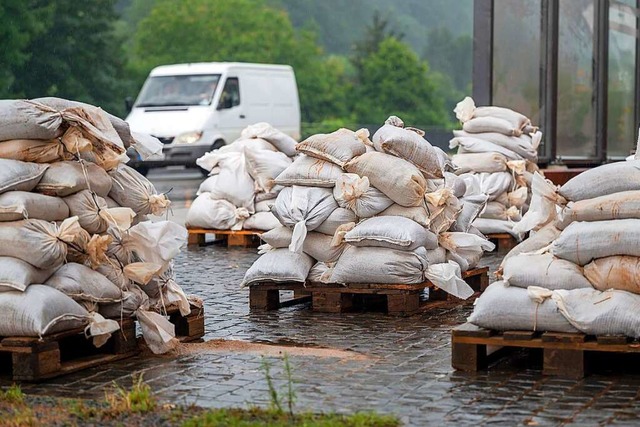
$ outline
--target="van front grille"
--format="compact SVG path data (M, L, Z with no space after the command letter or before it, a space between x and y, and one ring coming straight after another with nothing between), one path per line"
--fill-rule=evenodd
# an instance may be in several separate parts
M158 140L164 144L171 144L174 139L174 137L156 137Z

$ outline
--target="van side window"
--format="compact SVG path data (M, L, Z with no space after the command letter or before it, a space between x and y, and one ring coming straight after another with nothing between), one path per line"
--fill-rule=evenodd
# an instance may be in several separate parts
M238 78L227 78L225 85L221 94L218 106L218 110L231 108L240 104L240 98L239 85Z

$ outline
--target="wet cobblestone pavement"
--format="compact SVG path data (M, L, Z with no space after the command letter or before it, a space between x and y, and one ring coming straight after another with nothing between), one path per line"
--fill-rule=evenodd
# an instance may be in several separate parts
M460 425L590 425L607 424L640 425L640 375L592 375L581 381L543 377L539 369L532 369L526 356L512 358L489 371L474 375L456 373L450 366L450 328L465 321L472 308L471 304L445 309L439 309L406 318L393 318L381 313L324 314L311 312L307 305L254 314L248 310L248 290L237 288L245 272L257 256L254 249L227 249L216 245L185 250L176 261L177 276L187 293L204 297L206 313L206 340L242 340L290 347L298 409L344 412L371 410L395 414L407 425L455 424ZM196 350L179 355L137 357L37 384L23 384L26 393L74 397L102 398L113 382L129 387L133 374L143 373L145 379L161 399L173 403L195 404L207 407L221 407L269 404L268 390L259 352L199 344ZM271 362L276 386L285 386L283 366L280 356L272 354L265 358ZM315 351L316 347L340 350L334 356ZM491 256L483 263L495 267L499 258ZM296 351L296 346L304 347L306 351ZM4 379L1 386L10 384Z

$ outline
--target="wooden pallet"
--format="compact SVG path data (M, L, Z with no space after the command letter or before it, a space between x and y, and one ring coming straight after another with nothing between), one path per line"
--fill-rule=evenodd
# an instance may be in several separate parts
M250 285L250 310L274 310L282 307L312 301L312 310L321 312L336 313L351 311L363 297L378 297L382 299L388 314L402 316L411 315L423 310L461 301L439 289L432 283L428 281L418 284L349 284L344 286L335 284L307 283L277 283L267 282ZM477 292L483 291L488 285L488 268L484 267L468 271L462 275L466 282ZM280 294L282 290L294 290L294 299L283 302L280 301ZM423 301L421 297L425 288L429 288L429 300Z
M195 228L188 228L188 244L201 246L205 245L206 234L214 234L216 239L223 239L226 246L231 247L257 247L260 243L259 236L264 232L257 230L240 230L236 231L228 230L219 230Z
M474 372L486 369L490 362L494 361L505 355L509 349L538 349L542 351L542 374L547 375L553 375L579 379L584 377L588 370L590 357L608 355L615 353L621 354L640 353L640 344L624 336L590 336L580 333L535 332L527 331L508 331L502 332L480 328L470 323L466 323L452 330L452 365L455 369L470 372Z
M488 234L487 238L496 244L496 251L499 252L504 252L504 253L508 252L515 247L518 243L515 237L507 233L495 233L493 234Z
M90 339L84 337L84 328L74 329L45 336L41 339L33 337L8 337L0 339L0 358L4 359L0 365L5 372L9 374L14 381L39 381L86 369L133 356L139 352L136 337L135 322L131 319L123 319L120 323L121 329L113 334L106 344L99 348L95 348Z
M169 321L174 324L175 328L176 338L182 342L195 342L202 341L205 332L204 315L204 309L191 305L191 312L186 316L182 316L178 308L174 306L166 311L169 316Z

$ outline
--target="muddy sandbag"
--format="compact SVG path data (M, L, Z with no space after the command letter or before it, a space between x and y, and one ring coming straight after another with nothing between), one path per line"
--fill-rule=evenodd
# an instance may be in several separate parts
M288 135L274 128L269 123L261 122L246 127L241 133L241 138L260 138L267 141L277 148L277 150L284 153L288 156L295 156L297 153L295 148L297 143L297 141Z
M86 301L98 303L108 303L120 301L122 297L120 289L107 278L101 274L83 265L75 263L67 263L58 269L44 284L54 288L62 292L76 301Z
M65 152L64 146L59 140L22 140L16 139L0 142L0 158L16 160L27 162L40 163L51 163L64 160L68 160L68 156Z
M16 221L29 218L34 219L39 219L47 221L61 221L69 217L69 209L63 200L59 198L23 191L10 191L0 195L0 221Z
M568 261L557 258L550 254L544 254L540 255L520 255L511 257L503 263L503 279L508 285L524 288L531 286L536 286L552 290L563 289L592 288L590 282L586 279L582 268Z
M241 287L264 282L299 282L304 283L314 262L313 258L304 253L293 252L285 248L269 251L256 260L247 271L242 282Z
M560 229L566 228L570 223L578 221L600 221L607 220L640 218L640 191L624 191L621 192L575 202L569 202L566 207L562 210L556 222L556 227Z
M509 160L520 160L524 158L522 156L508 149L486 140L470 137L455 137L449 141L449 149L458 148L458 154L473 153L498 153L503 155Z
M102 197L107 196L111 190L112 184L111 178L104 169L92 163L87 162L69 161L64 161L51 164L35 187L35 191L47 195L60 197L64 197L78 192L82 190L88 189Z
M381 212L395 203L382 192L375 187L371 186L367 177L360 177L355 174L347 174L340 175L333 190L333 194L339 206L353 210L356 215L361 218L366 218L371 217Z
M347 245L343 243L332 245L333 237L317 232L309 232L303 244L302 251L318 261L325 262L336 262L344 250ZM286 227L278 227L261 235L261 239L269 245L266 249L270 247L278 249L281 248L286 248L290 245L292 236L292 230Z
M602 291L610 289L615 289L640 294L640 258L631 256L610 256L612 257L599 258L584 266L584 275L595 288Z
M468 319L469 322L483 328L503 331L509 330L568 332L577 332L576 328L573 327L561 313L555 301L549 298L537 297L536 293L523 288L507 286L502 282L495 282L488 287L476 301L474 305L474 311Z
M379 216L400 216L411 220L416 222L424 227L429 227L430 220L428 211L425 203L424 202L420 205L415 207L406 207L396 204L391 205L391 206L377 215Z
M39 269L26 262L12 257L0 256L0 292L11 291L24 291L30 284L42 284L54 273L54 269Z
M437 248L438 244L437 236L417 223L409 219L398 216L387 216L385 217L374 217L365 220L356 225L354 229L346 233L344 237L344 241L354 246L386 247L387 248L411 251L419 247L424 247L429 250Z
M369 179L369 182L397 204L407 207L418 206L424 202L423 198L426 191L427 183L421 172L412 164L400 158L388 154L376 152L369 152L353 159L344 166L347 171Z
M391 116L385 123L373 136L372 140L376 150L383 153L387 153L405 160L416 166L428 178L443 178L443 171L439 153L434 148L423 136L425 132L412 128L405 128L390 123ZM362 176L369 176L366 174L359 174Z
M147 306L149 301L148 295L138 286L134 284L129 284L127 290L122 291L122 297L121 301L113 303L104 303L99 305L99 313L103 316L109 318L132 317L139 308Z
M264 212L259 212L250 216L249 218L244 221L243 226L244 229L255 230L260 230L267 231L277 227L282 226L281 225L277 218L269 210Z
M577 201L594 198L620 192L627 191L640 190L640 160L633 160L606 164L583 172L571 179L558 190L559 194L569 201Z
M187 214L185 223L187 227L224 230L238 230L242 229L243 222L251 215L246 208L237 208L228 201L212 198L210 193L203 193L193 201Z
M250 176L254 179L255 184L254 188L256 192L270 192L275 185L275 178L292 164L292 160L283 153L266 150L245 150L245 155L247 170Z
M158 194L153 184L146 178L134 169L124 164L122 164L108 173L113 181L109 196L121 206L131 208L138 215L162 215L171 204L165 194Z
M329 162L308 156L301 155L291 165L276 177L275 183L279 185L288 186L296 185L300 186L321 187L329 188L334 187L336 180L342 175L342 169L334 164Z
M507 149L532 162L537 162L537 149L542 137L542 132L537 132L530 136L524 134L518 137L510 136L493 132L478 133L474 134L466 132L462 130L454 130L453 133L455 138L467 138L482 139Z
M341 167L348 161L357 156L364 154L366 150L363 140L368 138L369 133L366 129L362 129L356 132L342 128L329 134L316 134L297 144L296 150L313 157L333 163Z
M558 257L583 266L595 259L617 255L640 256L640 219L624 219L618 220L591 222L574 222L562 231L551 247L551 252Z
M356 222L357 218L355 214L352 210L340 207L331 212L331 214L314 230L327 235L333 236L336 232L338 228L342 225Z
M507 170L507 159L504 155L497 153L465 153L463 154L456 154L452 156L452 161L458 168L457 172L460 173L470 172L483 173L490 173L503 172Z

